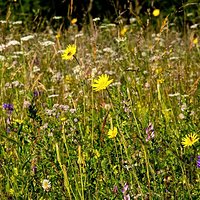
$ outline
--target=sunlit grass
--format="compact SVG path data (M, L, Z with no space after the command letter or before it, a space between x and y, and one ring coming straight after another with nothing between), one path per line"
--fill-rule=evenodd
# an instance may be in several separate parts
M83 28L83 32L77 32L77 25L70 26L68 31L62 33L58 32L42 33L28 33L21 35L18 28L13 27L9 31L2 28L4 36L0 40L0 101L2 106L0 110L0 131L0 159L1 163L0 172L0 199L121 199L125 198L136 199L197 199L200 194L199 157L200 153L199 140L195 140L199 136L200 96L199 83L200 79L198 30L188 29L188 35L183 35L170 25L166 18L157 24L158 33L153 28L146 31L134 24L126 26L126 30L117 25L107 24L100 26L95 26L91 29ZM76 44L76 50L65 56L66 60L62 59L63 52L68 44ZM195 134L194 142L186 138L191 133ZM157 13L157 20L161 20ZM76 52L75 59L71 59Z

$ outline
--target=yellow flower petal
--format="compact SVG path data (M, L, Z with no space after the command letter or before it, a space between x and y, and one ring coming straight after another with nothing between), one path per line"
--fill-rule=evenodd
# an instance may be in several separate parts
M117 128L115 126L113 129L109 129L108 133L108 137L111 138L115 138L117 134Z
M193 135L192 133L188 135L184 138L183 137L182 143L184 147L186 147L191 146L199 140L198 136L196 136L198 135L194 133Z
M153 12L153 16L157 17L158 16L160 15L160 10L159 9L155 9Z
M77 18L73 18L71 21L71 24L75 24L77 22Z
M198 38L197 37L193 40L193 44L196 44L194 45L198 44Z
M62 55L62 59L65 60L71 60L75 54L76 52L76 45L74 44L72 45L68 45L66 49L65 49L63 54Z
M99 76L97 80L96 78L93 82L92 86L94 91L98 91L106 89L113 81L113 79L111 80L109 80L109 76L105 74L100 76Z

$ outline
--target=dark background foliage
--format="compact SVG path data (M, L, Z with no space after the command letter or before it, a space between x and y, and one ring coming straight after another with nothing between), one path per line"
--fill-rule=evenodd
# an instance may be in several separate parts
M174 0L165 0L161 1L157 0L153 1L147 0L9 0L5 1L0 1L0 13L1 19L5 19L6 15L8 15L8 12L12 13L14 20L20 20L18 19L27 20L31 20L39 25L47 22L52 25L56 25L53 19L54 16L63 16L59 23L62 22L65 26L63 27L68 27L72 18L78 18L78 24L80 30L82 25L89 22L89 17L94 18L99 17L102 22L106 20L111 22L118 23L121 18L125 19L126 23L129 23L129 19L132 17L138 16L141 18L146 17L156 8L160 9L164 17L168 15L171 15L178 20L178 24L181 28L185 23L192 24L199 22L200 5L197 0L184 0L180 1ZM186 15L189 13L193 13L188 16Z

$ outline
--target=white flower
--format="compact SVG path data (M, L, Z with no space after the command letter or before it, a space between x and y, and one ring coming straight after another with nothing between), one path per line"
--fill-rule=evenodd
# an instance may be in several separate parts
M191 29L195 29L199 27L197 26L200 24L194 24L190 26Z
M45 42L40 42L40 45L45 46L45 47L55 45L55 43L51 41L43 41Z
M114 51L109 47L107 47L102 50L105 52L110 53L114 53Z
M51 183L48 179L44 179L42 183L42 186L45 192L46 190L48 192L49 191L51 187Z
M23 37L22 36L21 41L27 41L34 38L34 36L32 35L28 35L28 36Z
M15 25L19 25L22 24L22 21L16 21L11 24Z
M177 93L167 95L170 97L175 97L180 96L180 93L177 92Z
M22 51L17 51L12 53L15 55L23 55L25 53Z
M76 34L75 37L76 38L78 38L84 36L84 34L82 33L78 33L80 34Z
M41 69L37 66L33 66L33 72L36 73L34 72L39 72L40 70Z
M5 24L8 22L5 20L0 20L0 23Z
M60 96L57 94L51 94L53 95L49 95L48 98L52 98Z
M2 50L6 49L6 45L2 44L0 46L0 51L4 51Z
M54 16L53 19L58 20L58 19L62 19L62 16Z
M131 24L138 21L137 20L137 19L133 17L132 16L129 20Z
M100 18L98 17L96 18L94 18L93 21L95 22L100 20Z
M178 117L180 118L178 119L182 119L180 120L185 119L185 117L183 113L180 113Z
M6 46L7 47L11 46L20 45L20 42L19 42L15 40L11 40L13 41L9 41Z
M126 41L127 38L125 37L117 37L119 38L114 38L117 42L118 43Z

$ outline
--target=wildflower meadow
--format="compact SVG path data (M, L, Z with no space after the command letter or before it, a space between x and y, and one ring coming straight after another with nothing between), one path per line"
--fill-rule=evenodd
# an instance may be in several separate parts
M75 18L67 30L56 30L48 27L43 31L34 32L27 28L23 21L13 21L8 18L0 21L0 104L0 200L30 199L47 200L120 200L124 199L153 200L167 199L188 200L196 200L200 199L200 61L200 39L199 24L185 25L184 29L180 31L177 26L175 18L162 15L162 10L156 9L150 15L146 28L142 26L138 18L133 18L130 24L121 23L117 24L106 22L99 23L97 18L84 25L79 32Z

